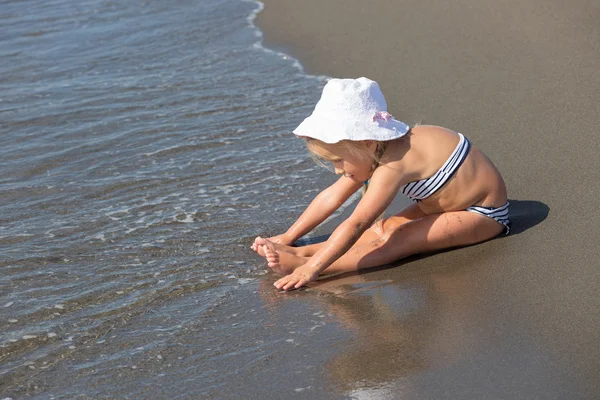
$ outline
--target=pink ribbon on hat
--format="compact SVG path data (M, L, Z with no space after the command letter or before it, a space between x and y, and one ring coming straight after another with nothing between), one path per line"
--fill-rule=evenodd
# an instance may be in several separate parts
M379 120L387 121L393 118L392 115L385 111L379 111L375 113L372 120L375 122Z

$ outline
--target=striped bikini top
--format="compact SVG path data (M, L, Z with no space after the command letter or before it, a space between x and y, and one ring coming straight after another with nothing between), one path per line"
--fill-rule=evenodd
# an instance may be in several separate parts
M460 166L467 156L470 148L470 142L459 132L459 143L453 152L444 164L434 175L429 178L409 183L400 188L401 192L412 199L417 201L425 199L432 195L444 185L452 176Z

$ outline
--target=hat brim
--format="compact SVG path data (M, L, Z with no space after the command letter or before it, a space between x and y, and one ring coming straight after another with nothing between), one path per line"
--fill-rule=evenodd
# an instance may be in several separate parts
M314 138L326 143L332 144L344 140L358 141L363 140L388 141L402 137L410 130L409 126L403 122L392 118L388 120L367 121L367 122L359 120L349 121L330 120L326 118L311 115L304 120L293 132L297 136Z

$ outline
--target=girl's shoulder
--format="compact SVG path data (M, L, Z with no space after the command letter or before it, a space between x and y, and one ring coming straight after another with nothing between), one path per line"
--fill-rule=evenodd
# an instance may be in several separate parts
M433 140L437 140L447 138L457 138L458 134L453 130L444 127L432 125L417 125L412 127L410 131L410 136L422 138L427 138Z
M387 163L392 162L404 162L408 161L413 162L415 158L419 159L424 157L428 157L434 152L441 151L443 154L444 148L455 146L458 141L459 137L457 133L444 127L429 125L417 125L410 129L408 134L400 138L392 140L387 143L387 149L390 150L385 152L385 156L382 161Z
M436 154L444 155L455 148L459 141L459 136L457 132L440 126L426 125L417 125L411 129L410 133L407 137L408 141L409 149L408 151L414 154L420 153L423 156L436 158Z

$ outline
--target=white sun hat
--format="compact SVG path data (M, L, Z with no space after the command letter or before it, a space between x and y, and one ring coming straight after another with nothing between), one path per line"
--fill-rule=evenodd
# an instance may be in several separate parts
M410 129L408 125L403 122L394 119L387 111L387 104L377 82L364 77L356 79L332 79L328 81L324 88L320 99L316 105L313 113L302 122L293 132L297 136L314 138L327 143L336 143L342 140L366 140L387 141L404 136Z

